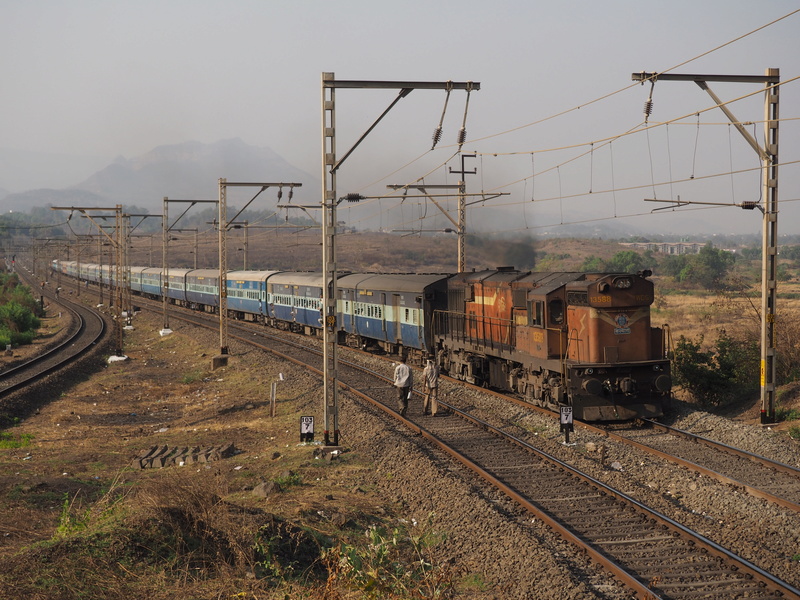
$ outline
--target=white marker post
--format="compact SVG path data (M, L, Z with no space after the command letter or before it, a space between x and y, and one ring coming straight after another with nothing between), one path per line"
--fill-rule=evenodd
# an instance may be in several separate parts
M301 443L314 441L314 416L300 416L300 439Z
M571 431L574 431L573 422L573 410L572 406L560 406L560 428L565 434L565 445L569 445L569 435Z

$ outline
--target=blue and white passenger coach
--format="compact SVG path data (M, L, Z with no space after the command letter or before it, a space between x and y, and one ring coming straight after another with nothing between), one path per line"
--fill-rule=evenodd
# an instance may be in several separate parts
M390 353L403 351L420 359L434 352L431 328L433 311L447 309L447 275L439 274L349 274L337 279L340 330L344 333L346 343L353 347L365 347L372 343Z
M266 280L279 271L229 271L227 275L227 302L228 310L235 312L235 316L240 319L263 322L267 307L267 301Z
M190 308L207 312L215 312L219 304L219 270L215 269L195 269L187 272L185 276L186 290L186 300Z
M270 320L270 325L308 334L322 327L322 318L323 274L316 272L280 272L269 276L266 280L268 301L267 310L267 316Z
M163 288L162 275L163 269L159 267L147 267L142 269L140 280L140 292L143 294L153 298L161 298L163 294Z

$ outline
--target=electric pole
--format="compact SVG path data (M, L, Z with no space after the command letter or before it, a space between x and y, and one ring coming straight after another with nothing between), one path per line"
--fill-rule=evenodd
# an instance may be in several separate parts
M336 249L337 207L342 200L355 201L360 199L357 194L349 194L342 198L337 198L336 173L343 163L392 108L415 89L433 89L446 90L448 94L455 89L466 90L467 94L480 89L480 83L471 81L463 82L444 81L440 82L337 80L333 72L323 72L321 76L322 176L322 196L321 203L324 214L322 227L323 261L323 339L324 371L323 376L324 444L338 446L339 431L338 420L338 408L336 295L337 281ZM335 90L344 88L355 89L399 89L398 95L368 129L342 157L337 160L336 145L336 121ZM460 134L458 143L463 143L464 134Z
M458 182L459 190L458 219L458 272L462 273L466 271L465 258L466 209L466 184L463 177L468 174L477 174L477 168L470 171L466 171L464 162L465 158L475 158L476 154L460 154L461 164L461 169L458 171L454 171L451 166L448 171L452 174L457 174L461 176L461 180Z
M780 71L776 68L768 68L763 76L731 75L711 75L659 73L632 73L632 80L641 82L672 81L693 81L703 90L707 92L761 159L762 167L762 192L763 206L759 206L763 213L762 244L761 354L760 377L761 399L761 424L775 423L776 369L776 341L775 337L777 278L778 164ZM764 128L765 143L763 148L734 116L728 107L708 88L708 82L756 83L765 85ZM756 203L742 203L742 208L751 209L756 208Z

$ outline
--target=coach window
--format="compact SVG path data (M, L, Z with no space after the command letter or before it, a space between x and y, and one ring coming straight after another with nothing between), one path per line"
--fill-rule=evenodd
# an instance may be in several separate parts
M549 302L548 307L550 318L550 323L555 325L559 325L563 323L564 316L563 303L562 299L554 299Z

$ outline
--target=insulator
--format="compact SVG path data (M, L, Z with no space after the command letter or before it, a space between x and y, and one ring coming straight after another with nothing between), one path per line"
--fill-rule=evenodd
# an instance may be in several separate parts
M277 197L279 201L281 199L283 195L282 188L280 188Z
M460 145L464 143L466 139L466 130L463 126L459 131L458 136L458 142L456 142Z
M652 99L649 99L645 102L644 107L644 114L649 117L651 115L653 108L653 103Z
M431 149L433 150L440 140L442 136L442 127L440 126L435 129L435 130L432 137L433 141L432 147Z
M293 197L293 187L290 187L288 195L288 199L290 202Z
M345 199L349 202L358 202L366 198L360 194L356 193L349 193L345 195Z

